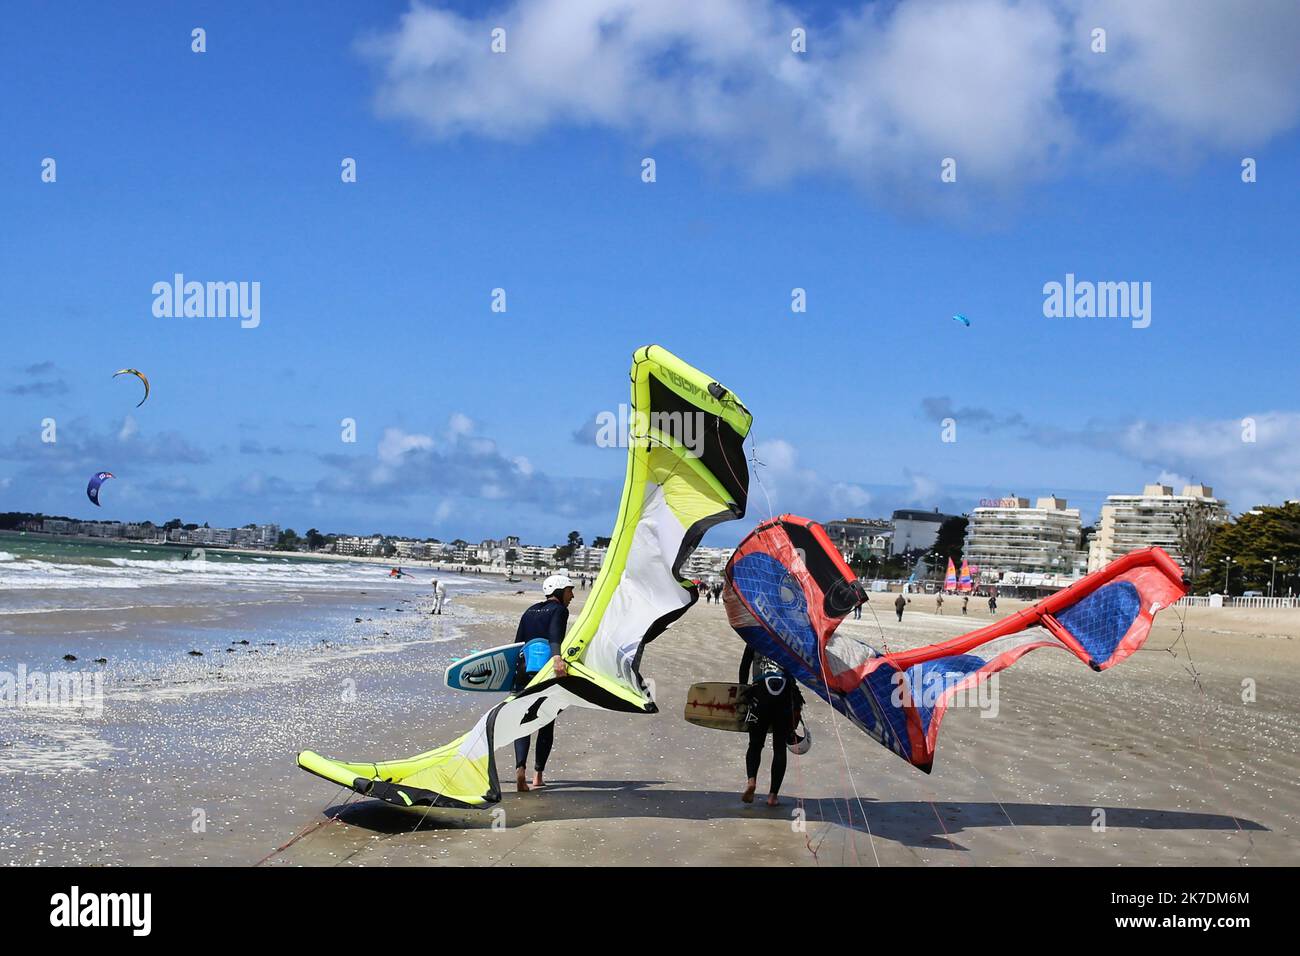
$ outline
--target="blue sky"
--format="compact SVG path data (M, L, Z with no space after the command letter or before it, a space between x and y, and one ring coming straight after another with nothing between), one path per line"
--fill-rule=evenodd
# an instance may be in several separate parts
M542 543L609 532L625 454L575 439L595 414L626 400L626 368L634 348L656 341L735 389L754 413L758 472L775 508L826 519L918 506L965 512L985 495L1061 493L1092 517L1104 496L1159 479L1209 482L1238 510L1300 494L1300 415L1295 392L1300 145L1300 8L1263 2L1246 18L1229 6L1098 3L709 4L612 2L587 6L526 0L495 5L317 4L29 4L10 9L0 43L0 198L5 382L0 398L0 510L225 524L272 520L291 527L455 538L517 534ZM152 285L180 272L190 279L261 283L261 321L154 317ZM1044 318L1043 285L1065 278L1151 283L1151 326L1139 330L1124 318ZM147 371L155 394L137 411L135 382L110 377L123 365ZM101 468L117 473L96 510L83 496L86 478ZM789 51L791 24L808 29L808 54ZM940 161L957 158L958 182L939 183ZM507 28L505 54L487 51L496 25ZM1088 49L1096 24L1107 28L1107 53ZM957 442L940 441L940 418L956 418ZM357 160L358 182L339 181L343 157ZM1241 182L1242 157L1258 161L1258 182ZM792 288L807 289L807 313L790 311ZM341 442L341 419L357 420L357 442ZM191 52L193 27L207 30L207 52ZM43 419L56 420L58 442L40 442ZM644 156L656 160L657 182L640 181ZM490 311L495 287L506 289L508 312ZM765 518L769 499L756 489L751 517ZM40 181L44 158L57 161L57 182ZM1256 420L1256 442L1240 440L1245 417Z

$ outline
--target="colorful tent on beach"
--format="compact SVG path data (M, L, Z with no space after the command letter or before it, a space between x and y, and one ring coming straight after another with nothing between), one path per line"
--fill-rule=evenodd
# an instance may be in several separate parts
M632 407L628 462L621 502L605 562L577 619L570 628L560 650L568 673L558 678L550 661L525 688L489 710L467 734L441 747L410 758L377 762L332 760L308 750L297 755L300 768L359 792L402 806L476 808L501 799L494 751L551 723L566 707L576 706L632 713L656 713L652 690L640 673L645 648L699 599L698 586L684 574L684 566L706 532L718 523L744 517L749 479L743 444L753 417L731 391L657 345L637 350L631 367Z

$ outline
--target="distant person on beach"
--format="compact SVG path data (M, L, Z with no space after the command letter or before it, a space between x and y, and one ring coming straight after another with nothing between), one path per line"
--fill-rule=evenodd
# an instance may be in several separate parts
M436 578L432 581L434 601L434 608L431 614L441 615L446 596L446 591L445 586Z
M746 753L746 784L741 797L743 802L752 804L757 786L757 778L766 741L770 735L773 749L771 776L767 806L779 806L779 793L786 769L788 745L793 741L795 728L798 724L803 700L793 680L777 663L754 651L753 646L747 646L740 664L738 684L750 686L749 743Z
M568 607L574 596L573 582L564 573L550 575L543 583L544 600L528 608L521 618L514 641L525 645L518 658L514 688L516 693L522 690L548 662L553 663L556 677L566 677L567 668L560 654L569 616ZM534 779L530 787L526 780L526 768L530 747L530 735L515 739L516 785L520 793L544 786L543 773L553 746L555 720L538 731Z
M942 615L943 613L943 607L944 599L942 593L938 593L936 596L936 602L937 614Z
M864 590L862 592L862 601L856 604L854 608L854 619L857 620L862 618L862 604L869 600Z
M898 621L901 622L903 617L904 610L908 602L904 595L900 593L894 603Z
M988 600L988 607L991 614L996 614L997 606L997 599L996 594L991 594Z
M969 595L963 597L962 602L961 609L961 613L966 616L968 612L969 599Z

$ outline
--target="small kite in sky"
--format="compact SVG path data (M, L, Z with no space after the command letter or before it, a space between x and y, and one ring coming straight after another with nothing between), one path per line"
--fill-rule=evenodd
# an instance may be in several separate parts
M961 323L967 327L971 325L970 321L964 314L953 314L952 319Z
M144 396L136 407L140 407L148 399L150 392L150 385L146 376L141 372L133 368L125 368L114 373L114 377L126 374L132 374L139 378L144 387Z
M91 477L86 490L89 500L97 506L100 506L99 497L100 488L106 480L115 477L112 473L104 471L97 473Z

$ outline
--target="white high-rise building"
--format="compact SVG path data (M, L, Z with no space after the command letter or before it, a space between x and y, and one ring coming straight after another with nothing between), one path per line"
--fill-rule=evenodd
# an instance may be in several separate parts
M1200 502L1209 507L1211 521L1226 521L1230 517L1225 503L1215 498L1211 487L1199 484L1184 486L1181 494L1175 495L1171 486L1159 484L1145 485L1141 495L1110 495L1101 509L1101 519L1096 533L1089 544L1088 571L1097 570L1116 558L1140 548L1160 546L1181 564L1185 564L1179 545L1177 516L1195 502Z
M1066 500L1054 496L1040 497L1032 508L1027 498L1014 497L984 501L971 512L963 556L971 565L979 567L981 581L1006 572L1052 574L1067 578L1081 576L1086 568L1087 556L1080 546L1081 519L1079 509L1068 508Z
M692 554L685 563L682 569L683 576L690 578L720 578L727 563L735 549L699 546Z
M383 553L383 536L376 535L371 537L349 536L341 536L336 539L336 553L342 555L375 556Z

